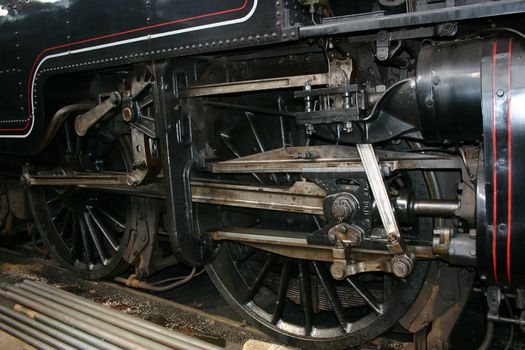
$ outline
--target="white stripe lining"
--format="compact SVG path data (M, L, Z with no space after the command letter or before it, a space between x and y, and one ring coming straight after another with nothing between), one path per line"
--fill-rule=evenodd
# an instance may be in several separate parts
M253 0L253 4L251 9L247 15L238 19L231 20L192 27L166 32L163 33L151 34L143 36L110 43L72 50L46 56L40 61L35 70L31 83L31 126L26 134L18 135L0 134L0 138L26 138L32 131L34 124L35 117L34 116L35 105L33 95L34 97L34 91L35 81L39 70L42 64L48 60L54 58L102 49L117 46L153 39L176 35L184 33L203 30L242 23L246 21L252 17L258 4L258 0Z

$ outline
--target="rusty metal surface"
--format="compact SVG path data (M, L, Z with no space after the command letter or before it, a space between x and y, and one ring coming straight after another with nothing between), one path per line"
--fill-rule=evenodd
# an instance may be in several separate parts
M365 172L362 163L356 148L344 146L311 146L307 147L290 147L277 149L222 162L213 163L210 167L212 172L219 173L260 173L283 172L295 173L300 172ZM382 171L438 169L462 169L462 162L459 157L384 151L378 150L377 156Z
M233 184L198 181L192 181L192 202L264 209L323 215L323 200L327 192L315 184L310 182L297 182L292 186L288 188L284 188L264 186L246 186Z
M74 125L76 133L80 136L85 136L88 130L108 113L114 108L119 105L121 101L121 97L119 93L115 91L105 100L85 113L76 117Z
M184 89L180 91L179 97L193 97L245 92L296 87L302 87L306 85L326 85L328 82L328 78L327 74L310 74L312 75L295 76L274 78L253 80L225 83L213 84L196 86Z
M299 257L323 261L333 261L332 246L312 245L307 242L307 233L303 232L274 230L267 230L252 228L245 228L232 227L208 233L216 240L228 240L237 241L266 250L293 257ZM350 256L355 260L374 259L382 257L389 256L390 253L386 250L377 250L365 249L358 247L353 247L350 251ZM417 258L426 259L435 259L435 255L432 252L432 247L428 246L410 245L407 248L408 252L415 254Z

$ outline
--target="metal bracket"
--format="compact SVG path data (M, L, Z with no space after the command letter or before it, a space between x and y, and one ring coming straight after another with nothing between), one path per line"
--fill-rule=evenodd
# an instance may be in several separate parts
M357 149L370 185L387 237L387 248L391 254L395 255L390 262L392 267L391 271L398 277L406 277L411 273L414 267L415 258L413 254L406 254L406 248L395 215L379 166L379 162L372 144L358 144Z
M128 174L127 179L128 186L137 186L156 179L161 167L161 163L160 156L156 140L151 138L136 128L132 128L131 132L133 159L133 167L132 172Z
M136 274L139 279L146 277L150 274L151 259L155 246L155 241L157 233L158 222L159 218L157 214L158 210L157 206L153 200L141 198L133 198L133 204L132 208L134 221L131 224L130 239L123 256L126 261L131 264L137 262Z
M390 259L386 258L375 260L364 261L347 264L347 258L349 255L349 247L337 247L333 249L334 261L331 266L330 269L331 274L334 279L341 280L349 276L369 272L378 272L376 271L391 273L398 277L403 278L410 274L414 267L414 262L415 258L413 254L397 255Z
M420 38L427 38L437 36L446 37L450 37L455 35L458 29L457 22L448 22L446 23L438 24L434 26L412 29L408 29L397 31L391 31L391 32L383 30L378 32L376 39L376 58L380 61L386 61L395 55L401 47L401 40ZM391 47L392 41L397 41L397 44L393 47Z
M176 257L182 262L191 266L198 266L206 264L213 259L216 250L210 237L202 235L196 226L193 209L190 177L192 168L196 162L196 155L193 147L191 115L184 111L179 99L175 94L177 79L173 79L178 74L168 63L156 64L154 72L155 77L154 94L154 104L157 127L158 127L163 160L167 215L166 220L167 229L170 235L171 244Z
M74 125L76 134L80 136L85 136L88 130L108 113L113 109L119 105L121 101L121 95L115 91L110 94L108 98L87 112L83 114L76 117Z
M491 286L487 288L486 297L488 308L487 320L490 321L515 325L521 327L525 327L525 321L522 317L516 318L503 317L499 315L499 311L501 300L506 297L502 292L500 287L495 286Z
M379 166L379 162L372 145L370 144L358 144L357 149L367 176L372 192L374 196L383 225L386 232L388 242L387 247L391 254L401 254L405 252L405 247L395 215Z

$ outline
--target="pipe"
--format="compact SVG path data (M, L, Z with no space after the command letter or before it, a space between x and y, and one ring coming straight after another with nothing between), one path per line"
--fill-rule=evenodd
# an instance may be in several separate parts
M39 298L32 294L22 290L17 290L9 286L8 291L0 290L0 296L1 296L36 310L62 322L69 324L74 327L99 337L128 350L150 350L152 349L165 350L170 349L152 341L148 341L136 335L122 329L92 318L78 312L64 308L60 305L50 301L38 300Z
M73 337L80 339L86 343L90 344L101 350L123 350L123 349L98 338L94 336L62 323L52 318L27 308L20 304L16 304L13 308L16 312L26 315L28 317L60 331Z
M175 341L179 346L190 345L195 348L206 350L218 350L222 348L206 342L177 332L171 331L155 324L114 310L91 301L39 282L26 280L18 286L22 288L32 287L40 290L40 295L48 298L54 295L55 299L67 306L98 318L105 317L104 321L109 322L116 325L128 327L130 331L135 332L149 338L153 337L160 339L167 341L171 338L173 345ZM112 321L107 321L108 318Z
M492 342L494 331L494 322L488 320L485 336L483 341L478 350L488 350Z
M81 112L89 110L94 106L91 104L72 104L61 108L54 114L49 123L45 131L44 135L40 144L36 151L31 154L36 155L42 152L49 145L56 135L63 123L71 113Z
M89 307L84 306L72 301L61 298L56 298L56 301L63 306L92 317L95 319L103 321L111 325L124 329L129 332L151 340L159 343L171 348L185 348L202 349L184 340L168 337L155 331L146 331L140 326L126 322L113 315L102 313ZM41 289L28 285L20 284L19 287L42 298L46 298L54 297L49 293ZM42 299L38 299L43 303Z
M216 108L236 110L247 112L251 112L251 113L272 116L296 117L296 113L276 110L258 107L249 106L218 102L206 101L205 105Z
M98 350L98 348L90 345L80 340L69 335L63 333L46 325L36 321L33 319L17 312L4 306L0 306L0 315L4 314L5 315L15 320L24 324L29 327L31 327L56 339L65 344L72 346L76 349L85 350Z
M173 283L163 286L158 286L136 279L134 275L132 275L127 279L120 277L114 277L115 281L123 283L127 286L135 288L139 288L151 291L160 292L164 292L175 288L185 284L195 277L196 271L196 267L194 267L188 275Z
M44 343L37 339L31 335L20 331L4 323L0 323L0 330L4 331L15 337L36 348L40 350L55 350L55 348Z
M34 328L28 326L4 314L0 314L0 323L4 323L24 333L29 334L35 338L41 341L50 345L54 348L60 350L75 350L75 348L66 344L61 341L56 339L51 336L44 333Z

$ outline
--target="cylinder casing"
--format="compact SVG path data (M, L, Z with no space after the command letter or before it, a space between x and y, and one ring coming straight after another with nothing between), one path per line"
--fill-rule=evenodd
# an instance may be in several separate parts
M448 142L452 143L480 139L482 131L481 106L481 75L482 39L437 43L428 41L423 44L419 55L416 76L416 91L421 131L424 139L430 142Z

